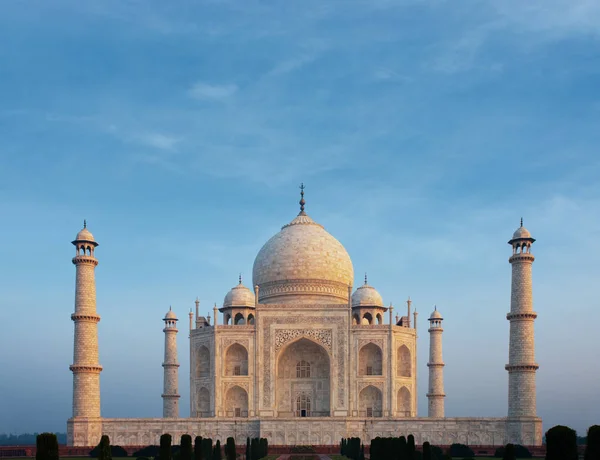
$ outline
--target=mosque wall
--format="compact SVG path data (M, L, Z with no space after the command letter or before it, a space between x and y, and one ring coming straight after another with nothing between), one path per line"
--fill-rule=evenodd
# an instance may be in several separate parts
M109 436L113 445L130 446L159 445L160 434L169 433L177 443L182 434L207 437L225 442L228 436L234 437L237 444L245 443L247 437L267 437L271 445L338 445L342 437L359 437L365 443L378 436L406 436L413 433L417 445L427 441L435 445L449 445L453 443L461 443L469 445L504 445L508 442L531 445L542 445L542 426L540 418L522 420L511 420L504 418L455 418L437 419L425 418L385 419L367 418L271 419L240 419L236 418L208 419L174 419L153 418L149 419L101 419L101 433ZM96 432L97 440L86 437L83 432L88 429L85 422L74 423L70 422L69 427L74 446L93 446L99 441L100 431Z

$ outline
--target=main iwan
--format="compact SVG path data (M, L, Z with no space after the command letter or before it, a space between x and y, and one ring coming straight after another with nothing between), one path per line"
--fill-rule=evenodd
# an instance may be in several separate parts
M342 244L305 213L303 195L299 214L261 247L253 266L253 291L240 283L228 292L220 309L215 306L213 320L198 315L198 301L195 315L189 314L191 362L190 418L179 418L178 363L176 344L177 318L170 309L165 316L165 336L163 418L133 419L102 418L100 411L100 365L98 361L97 311L94 274L98 261L94 255L98 244L85 224L75 239L76 292L74 320L73 415L68 422L68 444L74 446L95 446L103 433L109 435L113 445L158 445L160 434L203 436L222 441L232 435L238 443L245 443L247 437L267 437L271 445L337 445L342 437L359 437L366 443L376 436L414 435L416 443L490 445L502 445L509 442L533 446L542 444L542 421L536 414L536 368L534 356L534 319L531 278L533 237L521 224L509 242L513 251L509 261L512 266L509 354L508 416L504 418L445 418L442 347L442 314L435 309L428 320L430 333L428 417L417 416L416 357L417 313L411 314L409 301L406 315L393 317L393 306L385 307L380 294L366 282L352 293L354 278L353 263Z

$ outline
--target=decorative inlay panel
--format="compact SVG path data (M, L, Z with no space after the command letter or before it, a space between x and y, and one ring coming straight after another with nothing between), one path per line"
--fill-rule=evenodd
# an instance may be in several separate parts
M358 343L358 350L359 350L365 345L372 343L376 345L383 351L383 340L381 339L360 339Z
M280 348L288 342L300 337L307 337L312 339L322 345L329 351L331 352L332 344L332 333L331 329L280 329L275 331L275 352L279 351Z
M237 343L243 346L247 349L248 349L249 345L249 343L247 339L232 338L224 338L222 344L223 342L223 350L227 349L229 346L235 344L233 343Z

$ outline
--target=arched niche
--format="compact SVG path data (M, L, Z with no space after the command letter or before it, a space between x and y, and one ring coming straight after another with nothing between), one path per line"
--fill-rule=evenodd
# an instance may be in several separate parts
M411 377L412 373L412 364L411 355L410 351L406 345L401 345L397 351L397 376L402 377Z
M397 397L397 407L398 415L404 417L411 417L411 395L409 390L404 386L398 390Z
M211 417L210 404L210 394L209 390L205 387L201 387L198 392L197 397L197 413L198 417Z
M359 410L360 416L367 417L382 417L382 392L377 387L370 385L361 390L359 394Z
M382 352L381 348L373 343L368 343L359 350L359 367L358 372L360 376L377 375L382 375Z
M248 417L248 395L246 390L237 385L228 389L225 396L227 416L232 417Z
M281 350L277 360L276 397L278 416L283 417L330 417L330 360L327 351L320 345L306 338L301 338ZM298 396L302 396L301 401L304 405L310 403L310 410L305 407L298 408Z
M210 353L209 349L205 346L200 346L198 349L196 359L196 377L201 378L210 377Z
M238 343L236 343L227 348L225 359L225 374L228 376L248 376L248 353L245 347Z

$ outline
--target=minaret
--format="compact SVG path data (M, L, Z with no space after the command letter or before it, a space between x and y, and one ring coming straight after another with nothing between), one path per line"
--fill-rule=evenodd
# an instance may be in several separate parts
M177 359L177 334L178 330L176 324L178 320L174 312L170 308L163 320L165 324L163 331L165 334L165 345L164 362L162 365L164 369L164 388L162 396L163 400L163 418L179 418L179 409L178 404L180 396L178 393L178 371L179 365Z
M95 267L99 264L94 254L98 244L84 222L84 226L72 243L76 248L76 255L71 261L76 267L75 312L70 316L74 323L74 351L73 364L69 367L73 374L73 421L80 419L99 419L101 415L100 408L100 374L102 367L98 362L98 340L97 323L101 320L96 311Z
M534 324L537 314L533 311L532 282L531 270L534 257L530 252L532 243L535 242L528 230L523 227L523 222L521 218L521 225L514 233L512 239L507 243L512 246L513 252L508 262L512 265L511 302L511 308L507 318L510 322L509 355L509 362L505 367L509 374L509 390L508 417L536 417L536 384L535 380L536 372L539 366L535 363Z
M428 365L429 369L429 390L427 395L428 401L428 417L435 417L440 418L444 417L444 401L445 395L444 390L443 369L445 365L442 358L442 332L443 334L442 323L443 319L436 306L429 319L430 327L428 331L430 334L430 356Z

